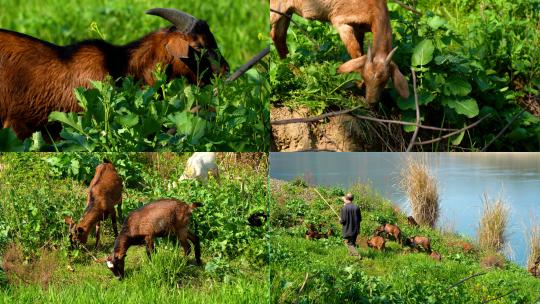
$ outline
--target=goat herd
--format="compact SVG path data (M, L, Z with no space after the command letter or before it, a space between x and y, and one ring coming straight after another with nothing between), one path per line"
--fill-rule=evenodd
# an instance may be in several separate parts
M441 255L437 252L432 250L429 238L422 236L416 236L405 238L402 234L401 230L397 225L389 224L385 224L376 228L373 235L366 242L367 246L381 251L385 251L386 239L392 239L401 245L406 246L414 250L423 251L430 255L430 257L437 261L441 261ZM333 229L329 228L326 232L322 232L322 227L326 224L313 225L315 224L310 224L306 233L306 239L311 240L325 238L334 235ZM408 216L408 221L409 225L414 226L418 225L412 216Z
M154 238L169 235L176 236L184 250L185 254L189 255L191 248L188 240L192 242L195 248L195 256L197 265L201 263L200 252L200 240L193 232L189 231L189 223L193 210L202 204L196 203L190 205L175 199L160 199L148 204L129 214L123 224L120 234L118 234L116 219L117 215L113 206L117 205L118 215L121 219L122 189L122 181L111 163L106 162L97 166L95 175L90 184L88 191L86 208L80 221L76 224L71 217L66 217L65 221L69 226L70 241L72 245L81 244L86 244L91 229L95 227L96 250L99 246L100 221L105 220L109 215L111 218L115 239L112 255L106 258L107 267L119 278L123 278L126 253L130 246L146 244L146 253L150 259L154 246Z

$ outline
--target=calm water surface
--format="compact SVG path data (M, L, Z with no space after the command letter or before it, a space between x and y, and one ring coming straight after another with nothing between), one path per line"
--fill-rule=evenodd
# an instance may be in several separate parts
M486 193L493 197L502 192L511 208L510 213L510 221L508 229L509 245L507 256L521 265L525 265L527 256L527 228L534 216L540 222L540 153L433 153L421 154L417 153L413 156L427 159L431 171L438 179L442 213L439 221L439 225L448 226L460 234L475 237L482 207L482 194ZM289 180L300 175L313 184L342 186L346 187L355 182L368 182L385 197L400 205L405 210L409 210L406 196L398 186L400 172L407 158L406 153L270 153L270 177L280 179Z

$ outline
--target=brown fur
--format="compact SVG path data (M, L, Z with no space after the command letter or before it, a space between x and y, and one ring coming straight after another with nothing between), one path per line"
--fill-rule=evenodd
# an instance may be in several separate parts
M27 138L34 132L44 128L48 122L48 116L52 111L71 112L78 112L82 110L76 100L72 90L78 87L90 88L92 80L102 80L110 74L114 79L129 75L151 86L155 81L153 73L157 64L168 67L166 71L170 79L185 76L190 83L204 85L209 83L211 74L225 73L228 69L227 61L221 59L222 65L219 71L211 64L207 57L219 54L215 40L210 32L206 33L207 26L204 22L199 34L188 34L179 32L173 27L159 30L125 46L115 46L100 40L85 41L66 47L62 47L22 34L0 29L0 122L3 128L12 128L20 139ZM207 55L199 67L199 73L206 71L202 77L197 75L196 49L207 49Z
M123 188L121 179L118 175L114 167L111 163L104 163L96 166L96 172L89 186L88 191L86 209L79 223L75 225L71 217L66 217L65 221L70 227L70 239L72 244L79 243L86 244L91 229L95 226L95 233L96 241L95 248L98 248L99 244L100 221L104 220L110 215L115 237L118 235L116 219L116 213L113 207L117 204L118 216L121 217L122 190Z
M387 224L386 224L379 227L375 230L375 235L379 236L383 233L386 233L388 237L389 236L393 236L393 237L397 243L402 244L401 233L401 231L397 225Z
M333 229L329 228L326 233L320 232L325 224L318 224L318 228L317 229L313 223L309 225L305 235L306 239L310 240L317 239L327 238L334 235Z
M372 236L371 238L366 241L368 247L374 248L378 250L384 251L385 249L385 241L383 237L379 236Z
M421 236L413 236L415 237L411 237L406 240L406 245L409 246L414 249L422 249L431 255L432 251L429 238Z
M184 250L186 256L190 254L191 247L188 241L189 240L195 245L195 256L197 264L201 264L200 253L200 242L198 237L189 230L189 223L193 210L200 205L198 204L189 205L176 199L161 199L148 204L129 214L128 218L124 222L120 235L116 238L112 255L107 258L107 263L109 268L117 277L122 278L124 274L124 268L126 253L130 246L146 244L146 251L149 259L154 248L154 238L169 235L175 235L180 242Z
M345 73L356 71L361 74L366 86L366 99L369 104L377 102L384 87L391 76L395 87L403 98L408 98L409 93L407 82L395 63L385 61L392 50L392 32L386 0L270 0L270 8L286 14L294 13L308 19L331 22L338 32L348 52L352 59L339 67L338 72ZM288 18L270 11L271 36L280 57L285 58L288 53L286 42L286 33L290 22ZM363 51L364 33L372 31L374 39L372 51L372 61L368 60Z

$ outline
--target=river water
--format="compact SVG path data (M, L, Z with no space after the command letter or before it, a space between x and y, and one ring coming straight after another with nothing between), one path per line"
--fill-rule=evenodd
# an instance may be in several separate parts
M505 253L512 260L523 266L526 262L528 251L527 229L532 221L540 222L540 153L417 153L413 154L399 153L270 153L270 177L289 181L299 175L312 184L321 185L330 185L346 187L355 182L369 183L384 197L391 200L401 206L403 210L409 211L407 198L398 186L400 173L408 156L422 158L427 161L431 172L438 179L441 210L439 226L449 227L457 233L475 238L482 209L482 196L485 192L491 197L496 197L501 193L510 207L510 216L507 234L509 241Z

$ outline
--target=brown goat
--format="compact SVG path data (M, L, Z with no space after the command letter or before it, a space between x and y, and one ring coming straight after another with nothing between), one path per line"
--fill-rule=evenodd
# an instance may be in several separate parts
M290 19L274 11L286 14L297 14L307 19L331 22L339 33L352 60L345 63L338 68L338 73L347 73L355 71L361 74L366 87L366 99L368 103L376 103L390 76L397 91L404 98L408 98L409 94L408 85L406 80L395 63L391 60L397 48L392 49L392 32L386 0L270 0L270 13L271 37L281 58L285 58L288 53L286 41L286 35ZM373 49L368 48L367 56L363 54L363 44L365 32L373 31Z
M175 199L160 199L144 206L135 211L131 212L124 222L120 235L116 238L113 251L111 256L107 257L106 263L108 268L112 271L114 275L121 279L124 275L124 269L126 253L130 246L146 244L146 253L150 259L154 246L154 238L170 235L175 235L180 242L184 250L185 256L189 255L191 248L188 239L192 242L195 248L195 256L197 264L201 264L200 243L199 238L189 230L189 223L193 210L201 205L197 203L190 205Z
M97 249L99 245L100 231L100 221L104 220L110 215L115 237L118 235L116 216L114 206L117 205L118 217L122 217L121 209L122 199L122 180L118 175L114 167L111 163L106 162L97 166L95 174L88 189L87 200L87 207L80 221L76 225L71 217L65 217L65 222L69 225L70 239L72 245L79 243L83 244L87 244L88 234L95 225L95 236L96 240L95 247Z
M407 219L407 221L409 225L414 227L418 226L418 224L414 218L413 216L408 216Z
M414 249L422 249L428 253L431 254L432 252L429 238L421 236L415 236L413 237L407 238L405 242L405 245L410 247Z
M368 247L374 248L378 250L384 251L385 249L385 240L383 237L379 236L372 236L371 238L366 241Z
M332 228L329 228L326 233L320 232L321 228L326 224L319 224L317 229L314 224L309 224L308 229L305 234L306 239L310 240L317 239L327 238L334 235L334 232Z
M159 16L171 22L173 26L153 32L138 40L123 46L116 46L102 40L88 40L64 47L55 45L20 33L0 29L0 123L3 128L12 128L20 139L29 137L33 132L44 129L48 122L48 116L52 111L71 112L82 111L75 98L73 90L78 87L90 88L92 80L103 80L108 74L115 79L129 75L150 85L155 82L153 73L157 65L167 66L166 72L169 79L185 76L190 83L204 85L209 83L213 74L222 74L227 72L229 68L227 63L221 56L215 39L206 22L178 10L157 8L149 10L145 13Z
M375 235L376 235L380 236L382 233L386 233L388 237L389 236L393 236L394 240L400 244L402 244L401 233L401 231L397 225L387 224L380 226L375 230Z

